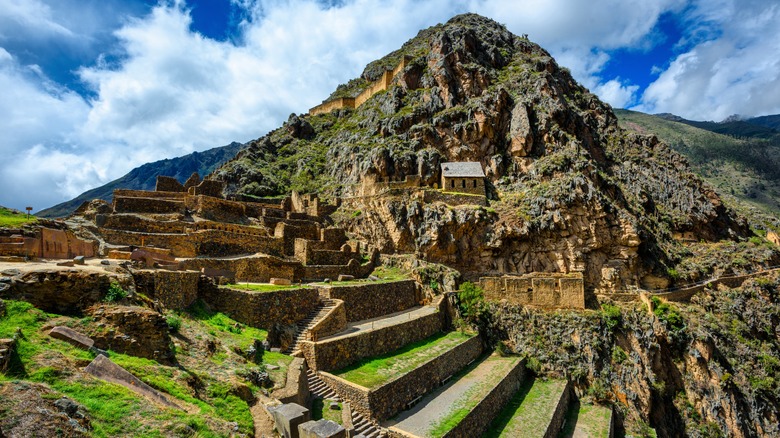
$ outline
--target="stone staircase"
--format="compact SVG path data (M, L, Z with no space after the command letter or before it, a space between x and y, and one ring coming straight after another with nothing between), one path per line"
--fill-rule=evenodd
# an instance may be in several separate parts
M387 433L377 424L369 420L354 410L351 413L352 424L355 431L355 436L361 435L367 438L383 438L387 437ZM314 397L339 402L344 401L330 387L323 382L316 372L309 369L307 371L307 380L310 392Z
M293 341L287 349L281 352L285 354L295 355L299 350L299 343L304 340L307 339L309 330L313 327L336 306L336 303L330 299L320 297L320 305L314 310L304 319L296 323L296 332Z
M312 395L317 398L326 399L341 402L341 398L328 386L327 386L313 370L307 368L307 380L309 389Z
M359 436L361 435L367 438L384 438L388 436L387 432L377 424L372 422L353 409L351 413L352 424L355 431L355 436Z

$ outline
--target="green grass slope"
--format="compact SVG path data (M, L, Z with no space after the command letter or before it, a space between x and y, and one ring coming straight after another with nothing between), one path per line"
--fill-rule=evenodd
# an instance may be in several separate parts
M644 134L653 134L679 152L687 157L695 172L699 174L715 187L718 193L727 197L731 196L741 202L736 207L743 212L751 207L776 216L780 214L780 145L776 141L757 138L740 138L713 132L663 117L625 110L614 110L622 127Z
M0 206L0 227L16 227L28 223L33 223L37 221L36 217L32 215L28 217L26 213Z

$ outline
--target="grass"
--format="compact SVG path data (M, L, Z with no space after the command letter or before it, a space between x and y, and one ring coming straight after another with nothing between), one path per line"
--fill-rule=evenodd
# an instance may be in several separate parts
M566 381L554 380L530 379L525 383L493 422L485 437L541 436L548 426L557 405L558 398L566 385Z
M5 207L0 207L0 227L17 227L24 224L37 222L38 218L31 215L28 220L26 213L19 212Z
M499 383L501 378L505 376L508 368L514 366L521 358L516 356L510 357L490 356L483 363L490 361L496 361L505 362L500 366L496 366L490 375L484 377L457 400L453 401L451 410L437 421L429 432L429 435L435 438L442 437L455 427L470 413L483 397ZM453 379L458 380L463 376L475 370L480 365L476 363L457 374Z
M352 382L368 388L377 387L416 368L446 351L466 341L476 335L462 333L457 331L446 333L440 333L428 338L408 345L400 349L378 357L362 361L334 373L340 377Z
M597 438L607 438L609 434L611 409L609 407L575 402L569 409L565 421L565 426L560 436L566 438L573 437L575 430L579 429L585 436Z
M380 279L377 281L373 281L365 279L357 279L345 281L332 281L328 283L320 282L314 284L320 285L343 286L356 285L368 283L374 284L378 284L405 280L410 279L410 274L396 267L379 266L374 269L371 274L370 274Z
M342 417L342 412L343 406L341 402L338 403L339 409L336 410L330 409L330 405L333 400L327 399L315 398L312 402L312 411L311 409L312 420L318 420L323 419L333 421L339 424L343 424Z
M253 421L248 405L233 393L227 379L219 380L217 371L228 377L235 373L228 367L210 367L205 363L207 371L193 371L180 366L164 366L153 360L110 352L111 359L149 385L176 398L178 404L191 406L187 413L172 409L163 409L123 387L95 379L74 371L75 367L82 367L94 358L92 354L46 335L42 327L56 317L57 323L76 327L92 322L90 318L70 319L40 311L27 302L6 300L7 316L0 319L0 337L13 337L18 328L21 332L16 353L12 359L12 366L7 375L0 375L0 385L16 380L47 384L54 390L73 399L88 409L95 436L140 436L157 437L179 435L187 428L194 430L196 436L208 437L224 435L213 430L220 427L219 419L224 422L236 422L241 433L250 434L253 429ZM221 341L223 353L236 348L247 349L256 339L261 340L268 336L264 330L243 326L221 313L209 312L202 302L198 302L186 313L181 314L182 331L188 328L203 332L208 331ZM270 372L274 379L282 382L292 358L279 353L263 352L259 364L268 363L283 365L281 369ZM201 382L204 389L197 396L187 382L193 380ZM224 362L236 367L234 360Z
M232 284L226 287L234 289L250 291L259 292L272 292L282 290L298 289L302 287L301 285L277 285L271 284L249 283L239 283L235 284Z

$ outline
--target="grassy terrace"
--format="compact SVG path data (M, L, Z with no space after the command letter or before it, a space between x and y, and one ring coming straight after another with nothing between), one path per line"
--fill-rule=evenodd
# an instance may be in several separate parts
M561 436L567 438L577 436L585 436L597 438L607 438L609 434L611 408L597 405L576 403L568 412L565 422L565 426L562 432Z
M547 428L554 413L561 393L566 386L566 382L561 380L528 379L517 393L494 421L485 437L542 437Z
M16 227L28 223L33 223L37 221L37 217L31 215L29 219L27 219L27 215L24 213L9 209L5 207L0 207L0 227Z
M475 336L475 334L467 334L457 331L446 333L440 333L426 339L408 345L400 349L382 356L362 361L334 373L334 374L351 382L358 384L367 388L371 388L379 386L418 367L424 363L436 357Z
M467 391L450 404L450 410L434 424L428 435L435 438L441 437L458 425L495 386L499 384L509 371L522 359L518 356L501 357L496 355L488 357L482 364L474 364L463 371L452 379L460 379L462 375L465 379L470 377L478 380ZM514 435L518 437L527 435Z
M247 291L260 292L270 292L282 290L297 289L301 288L303 285L278 285L262 283L238 283L226 286L232 289L243 290Z
M374 281L366 279L358 279L347 281L332 281L329 283L320 282L314 284L323 286L328 285L336 286L351 285L355 285L365 283L369 283L376 284L374 283L392 282L411 279L411 278L408 272L403 271L397 267L377 266L371 274L370 274L380 279Z

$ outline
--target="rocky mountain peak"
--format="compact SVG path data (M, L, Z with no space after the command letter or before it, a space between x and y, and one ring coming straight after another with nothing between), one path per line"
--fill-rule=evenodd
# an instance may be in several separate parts
M279 195L293 190L318 192L323 196L354 198L355 188L366 181L402 181L408 177L419 177L422 187L432 187L440 181L442 161L477 161L486 172L491 214L463 210L452 216L443 205L388 199L368 205L357 200L342 207L371 212L348 220L351 232L385 251L412 252L474 273L584 270L587 286L597 289L622 288L661 276L680 259L677 236L708 240L743 236L748 228L724 207L715 191L690 172L686 160L655 138L628 133L619 128L612 109L583 87L542 48L492 20L467 13L422 31L396 51L368 65L361 76L339 87L326 101L343 98L357 103L291 118L283 127L255 141L234 160L214 173L227 184L228 191L248 196ZM365 99L360 99L390 72L394 72L390 82Z

